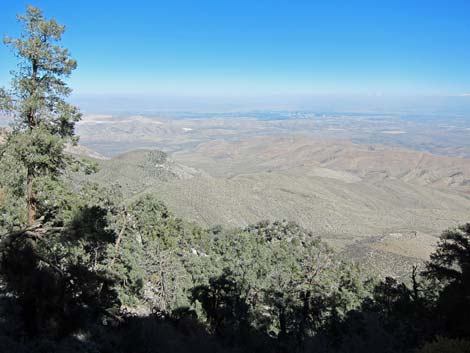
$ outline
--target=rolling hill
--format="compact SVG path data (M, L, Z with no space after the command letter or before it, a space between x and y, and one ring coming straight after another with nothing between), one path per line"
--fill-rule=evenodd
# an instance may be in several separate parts
M191 152L174 153L171 158L159 151L139 150L123 154L109 160L100 160L101 171L92 178L103 183L118 182L123 186L124 193L131 198L142 193L151 193L163 201L179 216L204 226L222 225L230 227L242 226L262 220L284 220L294 221L321 236L346 257L356 259L382 275L398 275L407 271L412 264L426 260L442 230L466 221L470 212L470 160L438 156L426 153L377 145L359 145L346 141L314 140L304 136L279 137L262 137L230 142L216 140L201 144Z
M102 184L119 184L122 188L123 193L125 197L130 197L151 187L170 181L177 181L189 179L195 176L202 176L204 173L197 169L180 164L169 158L165 152L154 150L145 150L141 149L124 153L111 159L105 159L95 160L99 167L99 171L91 176L92 180Z

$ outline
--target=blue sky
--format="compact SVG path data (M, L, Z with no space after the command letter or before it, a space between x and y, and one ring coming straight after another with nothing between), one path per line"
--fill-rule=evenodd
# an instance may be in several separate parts
M24 12L25 4L30 3L43 9L47 17L53 17L68 27L62 44L69 48L80 65L69 82L76 92L83 94L211 95L340 94L458 95L470 92L470 1L353 1L249 0L187 1L179 0L157 1L90 1L40 0L25 2L21 0L1 0L0 5L0 34L16 35L19 28L15 18L15 13ZM15 57L3 46L0 50L0 85L8 85L8 71L15 67Z

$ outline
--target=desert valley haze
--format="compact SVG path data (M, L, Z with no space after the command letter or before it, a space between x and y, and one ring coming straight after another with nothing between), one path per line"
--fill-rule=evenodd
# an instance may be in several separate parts
M381 353L470 353L470 54L469 3L455 0L446 5L415 1L378 4L372 1L331 2L277 1L175 1L95 2L65 3L53 0L40 0L33 6L17 0L0 4L0 27L5 34L0 54L0 352L39 353L59 352L120 353L180 352L261 353Z

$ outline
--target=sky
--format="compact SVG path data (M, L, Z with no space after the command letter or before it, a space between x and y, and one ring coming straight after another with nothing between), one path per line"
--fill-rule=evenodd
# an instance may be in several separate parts
M67 27L62 44L70 49L73 57L78 60L78 67L68 82L77 94L107 95L238 96L277 95L427 95L456 96L470 93L470 1L408 1L270 0L205 0L131 1L1 0L0 5L0 34L17 35L20 28L14 15L23 12L27 3L42 8L47 18L54 18ZM16 68L16 60L9 49L0 46L0 86L9 86L9 70Z

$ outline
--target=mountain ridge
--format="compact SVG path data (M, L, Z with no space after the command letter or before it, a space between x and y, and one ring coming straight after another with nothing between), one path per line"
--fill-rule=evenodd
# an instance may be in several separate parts
M216 141L201 144L192 152L167 153L151 149L139 149L126 152L109 159L94 159L100 170L86 179L105 185L119 184L125 197L132 200L148 193L163 201L177 216L205 227L220 225L228 227L242 227L264 220L282 220L293 221L324 239L347 258L366 264L372 261L380 276L390 274L390 264L400 259L392 272L396 275L408 273L413 262L421 262L429 256L442 230L465 221L470 210L470 199L467 182L469 160L437 156L414 151L377 146L355 144L345 141L317 141L301 136L287 137L265 137L242 141ZM74 179L83 181L83 176Z

